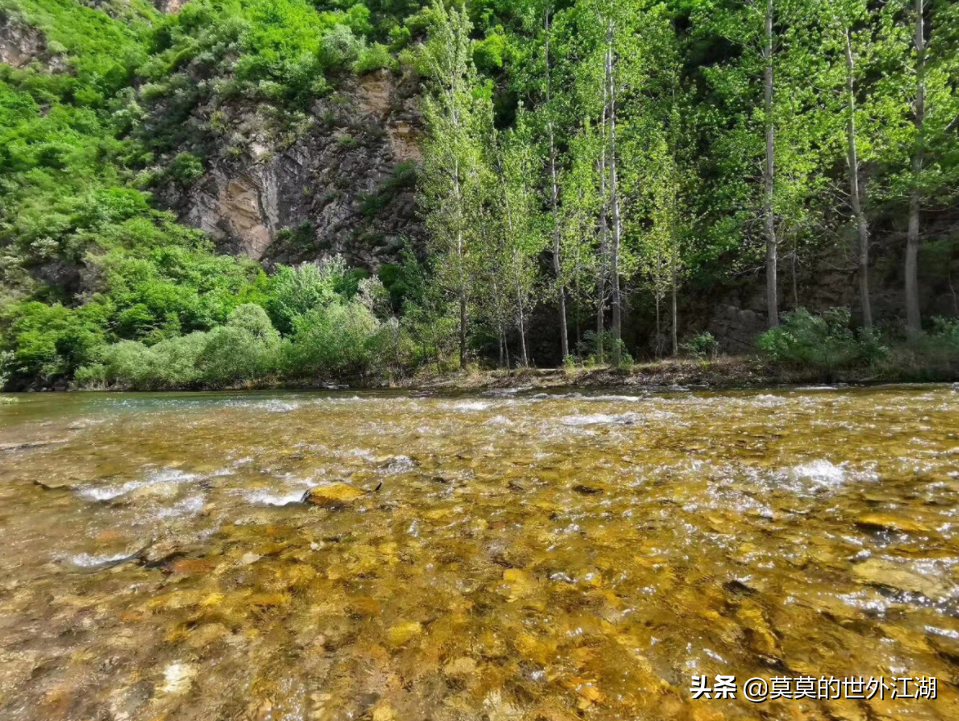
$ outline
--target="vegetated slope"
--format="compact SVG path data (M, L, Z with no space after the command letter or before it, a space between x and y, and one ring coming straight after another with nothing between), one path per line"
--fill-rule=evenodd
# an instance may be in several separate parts
M102 345L122 340L153 342L223 325L233 309L245 302L261 300L268 283L256 260L293 262L343 254L354 264L374 269L385 260L396 260L406 238L419 232L411 189L416 176L415 114L403 93L402 79L380 69L396 61L374 41L369 11L361 4L344 11L319 12L302 0L191 3L176 15L163 16L147 3L118 0L85 4L69 0L5 0L0 7L4 66L0 66L0 173L4 345L16 355L5 364L18 383L49 383L71 377L76 368L95 360Z
M669 322L689 348L711 347L707 329L725 351L748 352L768 323L764 238L768 216L779 231L780 309L851 307L854 313L792 319L804 338L821 326L841 341L860 316L855 232L848 208L841 81L846 56L821 40L836 29L812 6L776 17L778 166L771 205L759 189L764 117L759 70L740 2L680 0L568 2L469 0L464 35L449 34L451 18L440 6L406 0L165 0L0 0L0 380L15 388L65 386L81 368L84 383L159 388L233 385L312 376L333 378L455 366L461 328L465 357L516 362L521 337L533 364L562 363L557 322L563 297L571 358L590 361L608 344L625 359L662 353ZM891 112L887 133L868 135L861 166L870 223L872 296L876 320L896 332L902 314L909 189L909 81L911 3L850 2L862 11L853 40L869 71L861 79L867 114ZM422 207L423 189L442 187L444 144L421 112L445 87L435 50L454 36L464 103L478 110L466 151L477 169L467 271L459 278L438 240L447 199ZM919 274L922 316L959 315L953 278L959 271L958 220L947 179L959 176L959 127L952 123L928 147ZM957 12L933 1L936 108L954 105ZM606 43L620 67L619 148L607 153ZM614 223L607 194L610 159L620 159L621 218ZM502 292L501 272L522 255L523 278L516 302ZM614 273L605 237L614 225L623 232ZM520 208L527 215L522 229L503 234ZM668 301L670 283L680 284L675 315ZM611 36L599 22L620 12ZM664 271L673 250L679 259L677 273ZM289 268L304 262L325 261L325 268Z

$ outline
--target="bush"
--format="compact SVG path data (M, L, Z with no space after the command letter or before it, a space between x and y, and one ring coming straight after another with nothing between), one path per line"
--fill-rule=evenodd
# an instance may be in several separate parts
M198 332L161 341L150 347L138 341L123 341L101 349L96 362L79 369L75 377L76 383L82 387L116 386L138 390L160 390L201 386L221 388L260 380L277 370L280 339L263 308L245 303L232 312L226 324L207 332Z
M857 334L849 328L850 312L844 308L834 308L816 317L803 308L783 315L781 326L766 332L759 337L758 345L773 361L807 367L831 370L867 366L882 359L888 351L880 342L877 333L862 330Z
M959 319L934 318L931 332L910 335L900 342L896 343L887 357L877 364L876 369L881 377L899 380L918 381L953 381L959 378Z
M354 66L354 73L361 75L385 68L394 69L396 62L385 45L374 43L374 44L362 50Z
M619 353L619 363L617 367L623 369L631 367L634 363L632 356L627 352L626 347L622 339L616 339L610 331L599 334L591 330L583 333L583 339L577 349L580 355L586 359L586 365L593 365L599 362L597 351L600 344L603 352L603 362L612 366L617 349Z
M277 370L280 339L264 309L255 305L241 305L232 313L226 325L214 329L206 334L203 350L196 359L196 366L201 380L207 385L215 387L227 387L246 382L257 381Z
M365 49L364 39L356 37L350 27L337 24L321 39L317 56L323 69L334 70L347 68L357 61L361 54Z
M0 391L4 388L12 373L13 352L7 351L0 351Z
M700 359L711 358L715 358L719 351L719 344L713 335L707 331L696 336L681 345L681 350L689 356Z
M127 388L135 390L162 390L191 387L199 381L197 360L206 345L207 333L198 332L166 340L149 347L137 341L123 341L105 348L100 353L99 362L79 369L75 379L80 387L99 387L106 386Z
M182 188L186 189L193 185L198 179L202 177L205 171L201 160L189 152L182 152L177 155L172 162L169 170L170 176L174 182Z
M296 319L296 330L292 342L286 346L284 367L288 374L294 377L331 377L336 378L364 376L371 372L377 362L376 349L381 325L370 310L358 301L333 302Z
M94 358L98 350L105 342L105 323L111 307L107 304L92 302L78 309L70 309L58 304L48 305L38 302L9 305L4 314L3 323L7 328L1 350L9 354L5 367L11 379L18 379L22 382L50 383L71 376L76 369Z
M341 258L336 257L322 265L306 263L297 267L279 266L277 272L270 280L266 308L274 325L284 336L294 334L296 320L312 310L332 303L345 284L346 267Z

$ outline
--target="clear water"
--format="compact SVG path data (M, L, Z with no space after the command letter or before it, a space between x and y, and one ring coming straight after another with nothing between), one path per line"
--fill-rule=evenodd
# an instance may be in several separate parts
M959 391L929 386L629 396L517 394L425 397L387 393L130 395L35 395L0 405L0 719L21 719L286 719L387 721L629 719L958 719L959 708ZM936 676L937 700L693 701L688 693L693 674L752 676ZM368 493L335 509L301 503L305 491L342 480Z

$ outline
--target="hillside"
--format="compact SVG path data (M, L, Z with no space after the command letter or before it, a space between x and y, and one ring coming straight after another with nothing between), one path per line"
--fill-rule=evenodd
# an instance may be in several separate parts
M835 346L826 363L874 366L906 340L911 363L936 365L935 377L952 375L959 350L959 210L958 10L947 2L877 4L845 0L841 10L777 2L768 57L760 17L737 2L633 1L627 3L470 0L463 11L401 0L315 2L296 0L0 0L0 377L16 389L81 385L147 388L216 387L297 379L392 378L426 369L447 370L475 361L498 365L625 362L672 353L755 352L756 337L787 313L785 338L771 335L762 347L782 362L820 362L789 345ZM856 142L857 196L850 196L850 137ZM764 62L776 80L764 107ZM929 101L918 115L917 76Z

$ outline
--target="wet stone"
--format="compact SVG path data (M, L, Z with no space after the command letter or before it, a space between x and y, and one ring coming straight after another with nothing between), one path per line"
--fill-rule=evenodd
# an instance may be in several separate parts
M342 508L364 496L365 492L349 484L337 482L332 484L314 487L305 493L304 500L309 504L334 510Z
M871 585L888 587L907 592L918 593L935 600L945 595L946 587L940 580L910 570L904 563L876 558L871 558L853 567L853 573L860 581Z
M891 531L910 534L927 534L932 532L931 528L919 522L909 518L889 514L875 513L860 515L856 520L856 525L866 530Z

